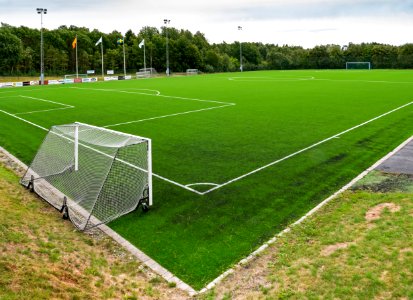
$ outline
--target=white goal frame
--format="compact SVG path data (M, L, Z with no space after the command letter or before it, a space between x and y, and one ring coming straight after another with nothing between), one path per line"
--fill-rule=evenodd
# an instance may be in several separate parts
M77 74L79 75L73 74L66 74L65 76L64 74L64 79L68 79L81 78L88 78L88 74Z
M157 71L153 68L142 68L141 70L140 68L138 72L136 72L136 78L145 78L152 77L158 75Z
M199 70L197 69L187 69L186 71L186 75L197 75L199 74Z
M365 69L371 70L371 62L346 62L346 70L362 70L362 68L349 68L349 65L363 65L363 64L367 65L367 68Z
M63 213L64 217L69 218L79 230L87 230L99 225L109 222L140 207L145 211L153 204L152 181L152 152L151 139L77 122L70 124L52 126L42 143L32 162L21 179L21 184L30 189L54 207Z

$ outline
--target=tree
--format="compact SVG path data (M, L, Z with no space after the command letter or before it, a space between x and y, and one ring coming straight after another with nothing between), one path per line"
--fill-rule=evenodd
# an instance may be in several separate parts
M405 44L398 49L398 66L401 68L413 68L413 44Z
M288 69L291 63L291 60L286 55L281 52L276 50L277 49L271 49L268 54L267 59L269 68L272 69Z
M0 30L0 71L4 74L13 74L15 69L19 62L22 58L23 48L21 40L16 36L10 32L7 28L1 27Z

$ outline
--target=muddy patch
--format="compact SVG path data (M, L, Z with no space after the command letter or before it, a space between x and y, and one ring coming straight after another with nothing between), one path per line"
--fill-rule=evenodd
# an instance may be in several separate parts
M349 245L351 243L338 243L336 244L327 246L319 253L323 256L329 256L338 250L342 249L346 249Z
M381 215L384 210L384 209L388 209L391 213L394 213L400 210L400 206L397 205L393 203L382 203L378 205L377 205L366 212L365 218L368 222L380 219L381 217Z

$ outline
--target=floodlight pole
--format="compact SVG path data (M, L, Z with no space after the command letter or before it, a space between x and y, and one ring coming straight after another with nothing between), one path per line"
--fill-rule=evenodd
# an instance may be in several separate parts
M240 47L240 71L243 72L243 68L242 55L242 48L241 37L240 39L240 43L239 41ZM238 26L238 30L241 31L242 31L242 26Z
M125 48L125 34L123 37L123 48L124 64L124 75L126 78L126 63Z
M41 27L40 31L41 35L40 52L41 63L40 64L40 79L41 85L44 85L44 58L43 39L43 29L42 31L43 25L43 14L47 14L47 9L43 8L38 8L36 9L37 13L41 15Z
M167 26L170 22L170 20L168 19L164 19L165 28L166 36L166 75L169 76L170 76L169 61L169 53L168 36L168 26Z

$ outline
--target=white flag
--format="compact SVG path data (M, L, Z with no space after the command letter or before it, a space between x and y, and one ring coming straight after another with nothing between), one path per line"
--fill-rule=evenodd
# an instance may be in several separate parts
M102 37L96 42L95 46L100 45L98 44L102 43Z
M141 47L145 45L145 40L143 39L139 45L139 48L143 48Z

